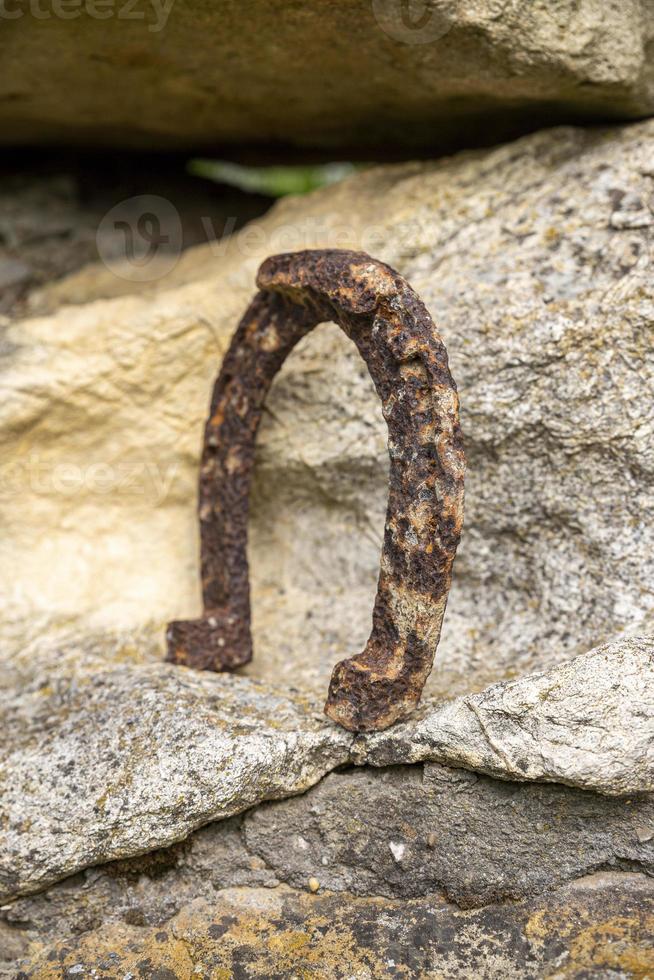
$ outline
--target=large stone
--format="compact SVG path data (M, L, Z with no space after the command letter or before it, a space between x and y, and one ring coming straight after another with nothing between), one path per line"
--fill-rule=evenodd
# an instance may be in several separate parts
M87 927L81 934L27 944L9 976L23 980L58 980L62 977L141 978L148 980L191 980L197 976L217 978L263 977L278 980L289 977L308 977L369 980L388 977L505 980L597 977L644 978L650 974L654 949L654 889L650 880L639 874L601 874L588 877L535 900L464 912L434 896L410 900L353 897L340 894L311 895L287 889L234 888L219 891L207 899L197 899L173 917L158 924L115 922Z
M355 736L324 719L320 703L299 694L290 696L249 678L201 673L146 661L149 651L138 637L98 638L40 649L35 645L14 662L0 704L5 735L0 751L0 827L0 900L33 891L94 864L138 855L184 839L199 826L238 814L264 801L303 792L332 770L349 762L381 765L435 759L513 780L559 781L613 795L654 791L654 693L652 641L624 641L575 659L570 664L440 706L425 704L416 719L374 736ZM524 840L531 818L557 806L561 825L554 832L568 856L556 853L557 874L544 861L541 873L529 871L510 850L504 855L506 894L521 894L519 881L556 883L622 857L644 867L653 846L638 850L635 827L651 840L651 806L581 798L561 790L525 792L494 787L486 793L463 775L456 791L461 801L469 784L482 812L488 799L523 801L513 823L498 816L496 834ZM417 792L410 776L394 816L384 815L392 855L400 862L404 857L403 828L414 824L420 862L430 808L455 809L447 801L449 789ZM465 900L457 823L444 864L427 862L414 884L421 888L425 880ZM290 878L299 874L271 831L255 837L255 847L274 868L285 861ZM481 839L476 884L468 886L471 902L503 893L486 881L488 862ZM291 827L303 822L302 804L288 812ZM329 882L357 886L335 868ZM602 835L591 829L596 816L608 826ZM355 795L340 807L344 814L356 800ZM528 854L531 862L538 848L535 841ZM355 833L342 847L355 846Z
M354 747L352 756L376 765L438 760L505 779L559 782L618 796L654 790L654 639L642 638L608 645L558 667L508 683L494 685L484 692L457 699L444 706L424 713L423 717L370 736Z
M277 695L249 679L201 674L164 665L131 666L119 663L86 671L47 673L3 700L3 724L8 734L0 751L2 791L0 809L3 832L0 848L0 893L5 896L41 887L81 868L115 858L138 854L179 840L204 823L242 811L264 799L300 792L347 759L351 736L338 726L330 725L304 701Z
M3 20L7 35L1 79L0 130L4 142L78 142L145 147L202 148L247 143L318 147L330 151L388 152L389 145L416 144L442 150L455 144L497 141L524 129L565 121L643 117L654 110L651 50L654 24L650 0L609 3L604 0L566 0L536 4L529 0L410 0L367 0L290 4L284 0L242 0L238 3L205 4L195 0L157 0L107 4L16 1L8 4Z
M13 323L3 331L0 424L4 448L0 493L2 637L5 661L44 632L86 622L89 629L153 627L162 648L165 621L199 611L196 491L198 457L211 383L233 327L252 294L256 266L271 251L320 245L363 247L398 268L424 298L444 335L460 390L467 457L466 519L442 641L427 692L450 697L561 662L624 632L648 632L654 605L654 435L652 427L654 290L651 275L654 123L606 131L555 130L507 146L432 163L376 168L309 197L285 200L261 221L221 244L189 251L165 278L143 285L96 266L41 293L42 316ZM320 328L291 356L272 391L260 435L250 531L255 647L251 675L324 694L333 662L361 648L369 630L386 496L385 426L363 363L335 327ZM128 295L91 302L114 290Z

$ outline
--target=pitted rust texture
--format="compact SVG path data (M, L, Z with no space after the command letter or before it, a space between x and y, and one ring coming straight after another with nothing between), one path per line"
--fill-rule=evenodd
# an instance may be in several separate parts
M202 455L199 495L204 616L197 620L172 622L168 630L168 660L195 668L222 671L246 664L252 657L248 568L246 553L249 494L257 429L272 380L297 342L320 322L335 321L355 344L366 362L380 398L389 433L390 485L379 579L370 637L362 654L338 663L333 671L324 712L352 732L381 730L409 714L419 700L436 651L451 580L451 570L463 520L464 456L460 432L456 386L450 374L445 347L424 305L403 278L387 266L362 253L339 250L318 250L277 255L263 262L257 277L258 292L237 328L214 388Z

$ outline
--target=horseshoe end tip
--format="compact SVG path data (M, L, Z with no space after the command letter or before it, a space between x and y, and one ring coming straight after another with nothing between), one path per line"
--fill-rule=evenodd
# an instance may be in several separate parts
M244 665L252 659L251 643L248 636L244 642L229 629L229 622L225 623L215 616L207 616L199 619L174 621L168 624L166 633L167 649L166 662L201 670L220 672L232 670Z
M402 691L398 692L386 678L371 679L370 671L357 665L353 658L339 663L334 668L324 709L326 716L349 731L357 733L368 733L385 730L394 724L407 718L419 703L420 693L407 690L406 685L402 684Z
M331 720L347 730L356 734L372 733L382 731L407 718L415 706L398 710L398 706L394 706L389 710L388 708L377 714L372 711L370 706L357 706L347 702L328 697L324 707L324 714Z

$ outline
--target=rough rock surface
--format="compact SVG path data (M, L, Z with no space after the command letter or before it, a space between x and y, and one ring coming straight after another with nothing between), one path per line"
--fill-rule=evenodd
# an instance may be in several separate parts
M535 896L600 869L654 873L654 803L652 795L616 800L560 786L507 783L434 764L383 769L357 768L332 773L303 795L253 808L244 814L205 826L180 843L139 856L88 869L37 894L13 899L0 917L10 929L23 925L35 936L65 938L109 919L150 926L167 920L196 898L210 899L215 891L228 887L275 887L282 883L305 889L312 878L325 890L408 899L437 894L465 909Z
M638 872L653 872L652 798L634 794L652 788L652 645L654 542L652 198L654 123L603 132L553 131L499 149L440 162L374 169L328 191L288 202L226 244L185 254L167 278L142 286L97 266L42 292L34 304L44 315L3 327L0 414L5 453L0 489L3 622L0 628L3 791L0 944L5 963L23 959L26 977L96 971L98 976L246 975L256 967L266 977L349 970L348 976L422 975L512 977L646 976L652 965L652 884ZM385 431L364 369L337 330L323 328L291 357L272 393L259 447L251 531L256 657L247 677L197 676L160 664L164 621L198 611L195 488L202 422L220 354L252 290L254 267L270 251L319 245L363 247L398 268L423 296L445 337L461 393L469 467L466 526L431 693L411 723L370 739L356 739L323 721L320 710L331 665L365 641L377 570L386 486ZM413 767L334 772L302 797L246 808L304 790L347 762ZM78 871L38 896L9 899ZM301 895L288 886L332 888L336 894ZM532 780L551 780L587 788L537 785ZM466 695L442 705L434 695Z
M11 733L1 752L3 791L0 806L3 833L0 863L0 893L7 894L43 886L78 869L111 858L137 854L179 840L200 825L218 817L227 817L267 798L301 792L334 767L347 761L351 735L313 714L308 704L275 694L248 679L202 674L164 665L133 667L118 665L86 673L45 675L3 703L3 722Z
M504 779L541 780L585 787L612 795L654 790L654 638L640 638L614 643L578 657L567 664L508 683L494 685L483 692L458 699L424 714L422 718L368 737L360 749L363 759L376 765L429 760L441 760Z
M429 762L422 766L402 766L376 770L365 768L330 774L308 793L293 799L262 805L245 815L242 832L249 853L264 860L266 869L282 882L301 888L314 876L325 889L364 895L413 898L439 891L460 907L468 908L532 896L600 869L626 869L654 874L654 798L650 795L617 800L560 786L506 783Z
M328 3L290 4L284 0L244 0L212 5L193 0L144 0L100 6L90 1L67 5L14 3L5 15L7 40L1 80L0 127L3 141L121 144L144 147L197 147L242 142L321 147L381 147L419 143L437 149L463 143L501 140L521 129L578 119L633 118L651 113L654 106L651 54L654 20L650 0L559 0L555 3L535 3L531 0L410 0L338 0Z
M349 762L379 765L435 759L491 773L504 779L560 781L614 795L654 791L654 697L652 641L624 641L577 658L570 664L440 706L424 705L420 717L378 735L354 736L323 718L320 703L299 695L287 696L248 678L195 672L162 664L139 663L128 641L111 643L98 642L52 648L41 662L32 647L27 668L18 663L0 701L6 735L0 751L0 824L5 828L0 845L0 898L33 891L84 868L112 859L129 857L179 841L201 825L237 814L263 801L303 792L331 770ZM608 832L584 851L571 830L571 849L578 848L577 873L593 870L628 845ZM592 804L607 820L618 811L606 801ZM569 820L584 824L571 796ZM411 806L402 815L402 823L416 818ZM640 823L648 827L647 807ZM634 862L647 860L634 850Z
M315 244L362 247L398 268L425 300L446 341L460 393L468 466L465 525L438 660L428 688L435 694L463 693L568 659L625 631L646 632L654 609L654 381L654 290L651 269L654 123L607 131L554 130L492 151L466 154L436 163L376 168L309 197L287 200L227 243L186 252L170 276L143 288L97 267L42 293L42 310L118 288L133 294L66 308L5 328L0 386L0 430L5 448L0 489L0 552L3 647L24 647L29 637L76 618L101 626L128 628L153 621L163 640L164 622L199 612L196 481L203 420L220 355L253 290L254 270L266 253ZM289 359L271 394L260 437L250 539L255 647L252 675L324 692L333 663L360 650L368 634L386 496L385 426L363 364L335 326L318 329Z
M79 975L117 980L135 976L149 980L190 980L196 976L216 978L257 977L278 980L292 976L368 980L389 977L503 980L570 980L588 977L644 978L650 974L654 949L654 889L650 881L638 874L593 875L535 900L464 912L434 896L404 900L300 893L289 889L228 888L191 903L172 918L156 924L135 920L87 926L83 933L63 939L55 934L50 943L26 943L29 931L23 931L18 971L10 975L21 980L52 980Z

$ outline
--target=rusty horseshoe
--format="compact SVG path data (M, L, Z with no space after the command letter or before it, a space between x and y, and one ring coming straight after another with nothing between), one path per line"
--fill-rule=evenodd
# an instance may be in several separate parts
M245 665L252 657L248 561L246 555L248 508L255 439L265 399L274 377L297 342L319 323L334 320L356 345L372 376L387 421L390 464L389 494L379 578L370 637L362 653L335 664L324 713L347 729L357 732L380 730L407 716L418 703L436 651L451 580L451 571L463 521L464 454L459 424L457 389L449 371L446 349L425 306L404 279L390 267L359 251L312 250L271 256L258 269L258 292L237 328L215 384L204 439L199 486L203 618L169 623L167 635L169 661L199 669L222 671Z

